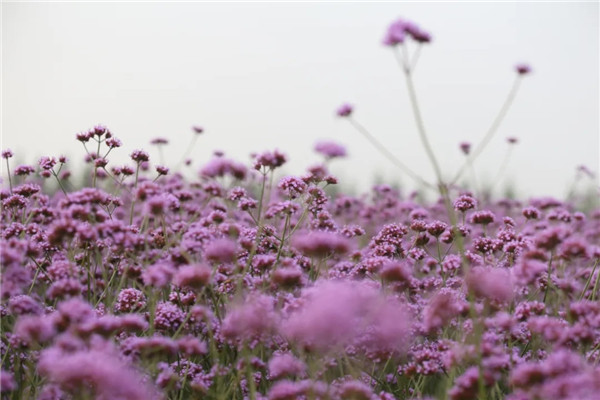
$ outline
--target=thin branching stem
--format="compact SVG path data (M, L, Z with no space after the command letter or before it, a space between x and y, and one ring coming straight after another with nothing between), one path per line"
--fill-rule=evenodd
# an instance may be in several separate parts
M521 80L521 75L517 75L509 92L500 110L483 139L482 140L469 155L464 163L451 181L451 184L455 183L461 176L470 163L473 163L479 156L487 146L497 131L507 114L515 98L519 88Z
M408 167L403 163L395 156L365 128L353 118L347 118L353 127L369 140L374 147L391 162L397 167L418 183L430 189L434 188L434 185L426 181Z

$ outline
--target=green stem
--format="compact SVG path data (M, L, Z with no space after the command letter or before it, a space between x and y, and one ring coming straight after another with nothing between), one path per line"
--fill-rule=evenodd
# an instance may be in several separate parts
M509 93L498 114L492 123L488 131L482 140L468 157L466 162L462 166L451 181L451 183L455 183L460 177L469 163L473 163L477 157L478 157L488 144L498 129L508 112L516 96L521 80L521 76L517 75Z
M13 188L12 184L12 180L10 170L9 162L8 158L6 158L7 172L9 182L10 192L12 193Z
M364 127L352 118L348 118L348 120L353 126L357 131L367 138L374 147L385 157L397 167L418 183L428 188L433 188L433 185L422 178L403 163L396 157Z
M403 63L403 69L414 115L421 141L426 151L428 157L434 169L439 186L443 184L441 170L434 153L426 133L425 127L418 101L412 77L412 70ZM399 54L397 51L396 53L399 58Z
M597 259L589 276L579 298L579 300L583 299L588 288L592 280L600 259Z
M132 225L133 220L134 208L136 201L135 197L135 193L132 193L132 200L131 204L130 213L129 225ZM137 164L135 176L134 189L137 188L138 178L139 177L140 163L138 162Z
M551 283L551 271L553 258L553 254L551 251L549 263L548 267L547 280L546 286L543 299L543 303L546 303L546 301L549 290Z
M198 134L194 134L194 135L188 146L186 151L174 169L175 172L178 172L181 167L181 166L189 156L197 140Z

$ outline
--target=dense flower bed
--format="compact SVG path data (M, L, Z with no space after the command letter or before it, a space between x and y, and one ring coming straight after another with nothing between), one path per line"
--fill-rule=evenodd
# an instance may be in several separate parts
M578 211L576 204L546 197L522 202L510 199L489 200L451 185L441 186L439 200L428 204L387 185L378 185L364 195L354 196L328 191L338 180L328 172L328 162L345 155L344 147L327 141L316 146L324 162L296 176L276 176L287 156L276 150L255 155L251 166L218 154L201 168L197 179L187 179L165 167L154 165L144 150L133 151L129 165L110 167L108 154L122 144L105 127L99 126L76 136L86 147L91 174L87 187L76 190L69 185L65 158L44 157L37 167L23 165L15 168L1 193L2 317L2 398L97 399L389 399L421 398L458 399L598 399L600 395L600 210ZM410 36L420 44L432 38L414 25L395 23L384 41L394 47ZM45 179L58 181L57 192L50 193ZM353 107L343 106L337 114L350 118ZM8 166L12 151L1 153ZM156 139L152 144L165 146L167 139Z

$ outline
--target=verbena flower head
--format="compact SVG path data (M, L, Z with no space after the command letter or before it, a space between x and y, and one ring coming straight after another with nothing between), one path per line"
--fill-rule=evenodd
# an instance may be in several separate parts
M343 157L347 155L345 147L337 143L330 141L321 141L316 143L314 148L316 152L317 152L329 159Z
M143 309L146 305L146 298L144 294L140 290L133 288L127 288L120 291L114 306L115 311L126 313L138 311Z
M57 162L56 158L47 156L43 156L39 161L39 165L42 170L48 171L52 169L56 164Z
M291 376L302 377L306 372L306 365L301 361L289 353L275 354L269 361L268 366L269 376L273 379L277 379L286 376Z
M346 103L342 105L337 109L336 114L340 117L348 117L352 114L353 110L353 106L349 104Z
M159 175L167 175L169 172L169 168L165 166L163 166L159 165L155 167L156 170Z
M307 184L301 179L297 177L292 176L282 178L278 184L278 188L285 192L287 196L293 199L301 195L305 192L307 188Z
M99 124L95 126L90 130L91 133L99 138L103 137L101 136L105 136L108 138L112 137L111 133L107 127L101 124Z
M468 210L473 209L477 207L477 201L473 196L469 195L461 195L455 200L454 204L454 208L458 211L464 212Z
M112 138L108 138L105 143L110 148L117 148L122 146L122 141L115 137L110 137Z
M431 35L423 30L415 24L409 21L402 19L398 19L389 26L382 43L387 46L396 46L403 43L408 36L419 43L429 43L431 40Z
M278 149L271 152L265 152L260 154L256 156L253 165L253 169L260 170L261 168L265 168L269 170L272 170L281 166L287 161L287 157L282 153Z
M31 174L35 172L35 168L31 166L27 165L20 165L15 168L14 173L17 176L26 176Z
M149 157L148 153L142 150L134 150L130 155L131 159L137 163L141 163L149 161Z
M501 302L508 302L514 297L513 287L513 283L510 271L499 268L489 268L477 267L470 270L468 275L465 280L468 288L475 296Z
M106 344L104 348L88 349L72 352L65 352L58 348L50 348L41 352L39 363L40 373L47 377L50 381L59 385L64 391L74 394L84 392L92 388L95 398L102 399L122 399L139 400L158 399L157 395L142 379L140 375L121 361L110 346Z
M236 258L237 248L235 241L227 238L223 238L221 239L217 239L211 242L206 246L204 254L207 260L214 262L218 262L223 263L232 262Z
M223 321L222 330L223 336L229 340L240 341L249 341L258 338L267 337L274 333L278 323L278 317L275 312L273 299L268 296L260 294L255 294L250 296L240 305L231 308Z
M298 309L292 311L282 324L282 333L294 343L309 351L342 351L346 345L353 343L360 344L373 352L388 352L401 351L406 341L410 326L409 318L402 306L393 300L381 296L377 289L364 282L340 281L320 281L313 287L303 290Z
M212 272L211 268L205 265L199 264L180 267L174 276L173 283L180 287L201 288L209 283Z
M430 333L445 326L462 312L464 306L459 303L458 296L456 293L447 289L443 289L431 297L423 312L423 327L426 333Z
M13 157L14 153L9 149L2 150L1 157L5 159L9 159L9 158Z
M351 242L345 237L336 233L325 231L315 231L296 235L293 239L293 246L308 256L322 257L333 254L344 254L350 251L351 247Z
M461 142L459 146L464 155L468 155L470 152L471 147L471 143L467 142Z
M520 75L525 75L531 73L532 69L531 69L530 65L523 63L519 63L521 64L517 64L515 67L516 72Z
M168 139L167 139L163 137L158 137L151 140L150 144L159 145L164 145L168 144Z

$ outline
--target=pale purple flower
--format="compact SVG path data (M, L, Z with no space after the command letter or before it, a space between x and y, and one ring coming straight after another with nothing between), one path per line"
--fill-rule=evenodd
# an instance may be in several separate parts
M142 291L134 288L127 288L120 291L114 306L116 312L121 312L126 313L138 311L142 309L146 306L146 298Z
M306 365L299 359L288 353L281 354L276 354L269 360L268 367L269 375L271 379L278 379L285 376L289 376L302 377L306 372Z
M2 149L1 156L2 158L7 159L12 158L14 154L11 149L4 149L3 151Z
M509 270L498 268L489 268L477 267L470 270L465 280L468 288L475 296L501 302L508 302L514 297L512 277Z
M515 71L520 75L525 75L531 73L531 69L530 65L524 63L520 63L515 66Z
M278 318L275 312L273 299L265 295L252 295L247 298L244 303L236 306L229 310L222 324L222 332L224 337L231 340L247 341L267 336L275 331L278 323Z
M149 161L149 157L148 153L142 150L134 150L130 155L131 159L137 163L139 164L145 162Z
M317 152L329 159L343 157L347 154L345 147L337 143L330 141L321 141L316 143L314 148L316 152Z
M226 263L234 261L236 257L237 249L236 243L232 240L227 238L223 238L214 240L207 245L204 252L206 259L213 262Z
M331 254L345 254L351 250L351 242L345 237L335 233L324 231L313 231L311 232L299 234L294 237L292 242L293 246L308 256L320 257L324 257Z
M353 110L353 106L347 103L342 105L337 109L336 114L341 117L348 117L352 114Z
M174 285L181 287L200 288L207 285L210 281L212 270L209 266L201 264L195 264L180 267L175 274L173 281Z
M143 400L158 399L157 394L143 382L142 377L131 368L127 366L113 353L112 349L89 349L73 352L65 352L56 348L49 348L41 352L38 368L41 374L45 376L52 382L57 384L64 390L73 394L92 388L95 398L104 400L113 399Z
M461 142L459 146L464 155L468 155L470 152L471 147L471 143L467 142Z

